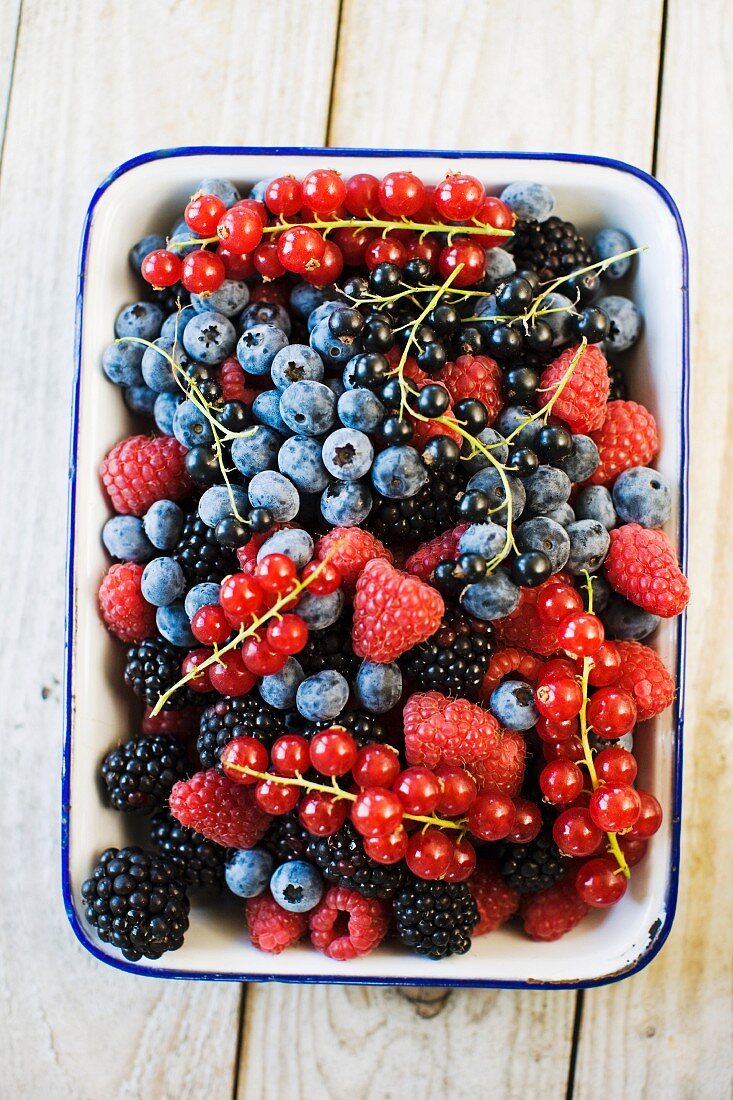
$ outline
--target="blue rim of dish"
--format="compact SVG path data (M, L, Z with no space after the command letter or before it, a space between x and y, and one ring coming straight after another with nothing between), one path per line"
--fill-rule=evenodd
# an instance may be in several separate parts
M689 266L687 242L680 212L666 188L647 172L620 160L598 156L569 153L453 150L419 150L299 147L195 146L157 150L141 154L118 165L94 192L86 212L80 248L76 308L75 343L75 374L73 386L68 498L64 703L64 742L62 772L62 893L68 920L77 939L94 957L118 970L147 977L183 980L257 982L277 981L286 983L534 989L583 989L613 984L643 970L657 955L668 937L675 915L678 893L680 850L686 638L686 612L680 617L678 630L677 685L674 720L674 775L670 871L663 922L651 932L649 945L634 963L615 973L593 979L554 982L486 979L406 978L351 976L346 973L329 976L201 972L169 969L161 970L108 955L93 941L78 916L71 885L69 848L72 704L72 659L74 620L74 556L76 505L76 470L78 450L82 328L86 264L94 211L102 196L117 179L137 167L156 160L196 156L240 156L247 155L347 157L354 156L375 159L391 157L465 159L567 162L604 167L638 178L657 193L673 217L680 240L682 267L682 377L679 556L683 569L687 571L688 543L689 395L690 381L688 276Z

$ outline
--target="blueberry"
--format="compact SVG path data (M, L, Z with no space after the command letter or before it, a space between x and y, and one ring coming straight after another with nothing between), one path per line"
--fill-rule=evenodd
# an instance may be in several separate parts
M157 607L168 605L181 596L185 588L185 576L181 567L177 561L170 557L159 557L153 559L146 565L141 578L141 591L144 598L150 603Z
M294 657L289 657L280 672L263 677L260 681L259 686L260 694L264 701L279 710L291 710L295 707L297 690L304 678L302 667Z
M601 615L607 635L612 639L641 641L649 636L656 629L660 622L660 617L652 614L622 598L614 593Z
M171 234L169 240L169 248L177 256L181 259L198 248L198 242L200 235L191 230L184 222L177 226Z
M362 346L358 337L350 336L335 336L331 330L328 319L324 319L318 322L310 333L310 343L312 348L319 353L326 365L330 364L337 367L346 364L350 358L360 351Z
M642 321L640 313L632 301L626 297L613 295L600 298L597 305L606 315L609 321L609 330L605 340L606 346L614 352L621 352L627 350L636 343L641 333Z
M237 896L245 898L254 897L264 892L267 888L272 874L273 856L261 847L243 850L234 849L229 852L225 866L225 881L230 891Z
M520 180L511 183L502 190L500 197L518 217L543 222L551 215L555 205L555 199L553 194L545 184L533 181Z
M123 399L127 407L135 414L153 417L157 394L145 385L135 385L123 389Z
M102 541L108 553L113 557L123 561L144 562L155 556L156 550L146 535L142 520L134 516L126 515L112 516L105 524L102 533Z
M269 389L258 394L252 405L252 413L258 420L286 436L290 434L291 430L280 415L280 404L281 392L276 389Z
M152 545L161 550L170 550L174 548L181 536L184 520L183 512L176 502L164 499L153 502L142 520L145 532Z
M381 664L364 661L357 674L355 687L358 700L365 709L374 713L384 713L392 709L400 700L402 692L402 676L399 666L395 663Z
M169 359L173 350L173 340L160 337L153 342L153 346L145 349L141 363L141 370L144 381L152 389L159 393L167 392L172 393L181 392L174 369ZM184 357L185 362L180 362L180 353L177 360L181 366L185 366L189 361Z
M180 444L188 449L197 445L213 443L214 438L212 428L208 419L200 409L190 400L186 398L176 409L173 419L173 434Z
M271 365L271 375L274 385L282 391L292 384L306 379L320 382L323 378L324 372L323 363L319 354L307 345L299 344L293 344L282 348L275 356Z
M338 399L337 412L342 424L346 427L356 429L365 432L374 432L384 419L385 411L381 402L369 389L357 387L344 392Z
M267 470L255 475L249 483L248 492L250 502L253 508L266 508L277 522L288 522L296 516L300 505L300 500L298 491L293 483L286 477L278 472Z
M635 467L622 472L615 481L613 488L613 501L619 516L624 523L635 522L646 528L660 528L671 516L671 492L665 480L658 471L647 467Z
M232 322L221 313L207 312L198 314L188 322L183 332L182 343L188 355L196 361L210 365L217 365L233 354L236 343L236 333Z
M232 441L231 448L231 455L234 465L244 477L253 477L262 471L276 469L278 453L283 441L281 435L269 426L255 425L247 434Z
M304 281L300 281L292 289L290 295L290 307L299 319L306 321L310 314L326 301L326 292L322 289L314 286Z
M256 201L264 202L266 190L273 177L268 178L257 181L251 188L248 197Z
M320 443L314 439L300 436L293 436L285 441L280 448L277 459L280 472L289 477L300 491L310 493L321 492L329 482L329 474L322 462L322 451Z
M151 341L158 337L164 320L164 314L161 308L154 303L139 301L124 307L116 317L114 329L116 337L134 337Z
M471 524L459 539L458 548L462 554L478 554L490 561L503 550L506 543L507 535L505 528L493 522Z
M324 518L333 526L354 526L362 524L370 512L372 505L372 495L366 483L362 482L350 483L334 480L324 491L321 497L321 511Z
M537 436L542 426L537 420L531 420L532 410L524 406L511 405L504 408L496 421L495 428L501 436L506 438L516 431L511 440L511 445L533 448ZM521 425L525 425L519 431Z
M135 274L139 276L142 263L144 259L150 252L166 248L166 239L163 235L157 234L148 234L136 243L130 250L128 257L130 265Z
M311 863L299 860L292 860L281 864L272 875L270 882L270 890L275 901L283 910L300 913L307 912L313 909L320 901L324 891L324 882L319 870Z
M600 464L600 458L597 446L589 436L583 435L574 435L572 450L569 456L558 463L558 466L566 472L571 482L576 483L584 481L592 475Z
M489 702L489 710L505 729L527 731L535 725L540 716L535 703L533 690L528 683L518 680L505 680L496 687L491 694Z
M216 312L229 318L233 318L243 310L249 301L249 288L243 281L228 279L224 279L220 287L205 295L191 294L191 305L197 313Z
M630 732L618 738L610 740L601 738L591 730L588 736L589 744L593 752L597 753L609 747L622 748L629 752L633 752L634 740L634 735Z
M516 270L516 265L513 255L500 247L495 247L486 251L485 277L489 283L498 283L514 274Z
M614 529L617 522L617 515L611 494L605 486L592 485L579 490L574 503L577 520L594 520L599 522L608 530Z
M605 260L611 257L627 251L633 248L632 240L622 230L608 227L601 230L596 234L593 240L593 254L599 260ZM612 280L620 279L629 271L633 257L628 257L615 261L605 269L605 275Z
M551 328L553 335L553 345L557 345L565 342L570 339L572 332L573 313L575 306L571 299L557 292L550 292L542 301L541 309L554 311L544 315L543 319Z
M462 606L471 615L484 621L491 621L503 618L513 612L519 604L520 590L510 579L504 570L498 569L482 581L468 586L461 595Z
M339 589L332 593L320 596L305 590L297 606L297 614L304 620L310 631L323 630L334 624L340 617L344 604L344 593Z
M428 476L427 469L419 452L409 446L393 446L387 448L378 455L374 461L371 472L372 483L377 491L389 499L405 499L415 496L426 483Z
M557 572L564 568L570 555L570 538L565 528L553 520L545 517L537 517L521 523L517 528L515 534L518 547L522 551L541 551L546 554L550 561L552 572Z
M115 343L108 346L105 350L102 357L102 367L106 376L113 384L121 386L134 386L143 384L141 365L144 352L143 346L129 342Z
M188 322L195 316L197 311L190 305L186 305L179 311L170 314L164 322L160 333L160 337L168 341L172 341L176 340L180 349L183 333Z
M324 378L324 383L333 393L337 400L342 396L346 389L346 388L343 382L340 378Z
M193 586L185 596L184 605L185 611L190 621L201 607L218 603L220 588L218 584L211 582L202 582Z
M307 531L299 529L284 529L273 534L262 544L257 553L257 561L271 553L279 553L291 558L299 571L312 559L314 551L314 544L313 539Z
M154 394L155 398L153 414L156 425L161 432L166 435L173 435L173 424L176 411L180 405L185 399L183 393L179 391L178 393L164 393Z
M335 423L337 399L331 390L321 382L305 380L290 385L282 394L280 400L280 414L287 425L297 434L309 436L323 435L332 429Z
M603 575L595 574L588 578L593 594L593 606L594 612L599 613L605 610L613 594L613 590L608 582ZM586 610L589 603L587 585L585 582L581 587L581 594Z
M374 456L373 446L368 436L362 432L349 428L340 428L330 434L323 443L322 450L323 463L328 471L339 480L353 482L365 476L371 467Z
M161 636L172 644L181 648L191 648L197 646L197 641L191 631L190 626L190 619L181 600L177 599L168 605L158 607L156 613L156 626Z
M585 571L592 573L600 568L608 552L610 544L610 536L603 524L596 520L579 520L569 526L567 532L570 539L570 554L567 565L568 570L573 574L578 575Z
M203 493L198 504L198 514L207 526L215 528L221 520L234 514L232 508L232 502L229 491L225 485L213 485ZM238 486L232 486L231 491L237 510L241 515L245 515L249 507L249 501L246 491Z
M499 472L493 466L482 470L472 476L468 483L468 490L478 489L485 493L490 500L491 514L496 522L506 524L507 519L506 492L504 482ZM529 482L524 482L510 474L504 474L509 488L511 516L514 522L523 512L526 500L525 486Z
M575 521L576 517L574 510L568 503L563 503L556 508L545 512L544 517L552 520L566 528L571 523Z
M290 336L292 325L288 312L279 303L263 301L252 301L244 310L239 320L242 332L253 327L261 325L273 326L279 329L288 337Z
M492 427L486 427L479 434L477 438L491 453L498 462L505 463L509 453L509 446L503 441L503 437ZM462 465L468 473L473 474L492 465L489 459L482 452L478 451L473 457L465 461Z
M240 201L241 196L235 185L229 180L221 178L208 177L200 181L192 193L198 193L217 196L224 204L228 208L232 207L236 202Z
M571 484L570 480L565 472L554 467L546 466L541 466L536 472L524 481L527 507L534 512L543 514L547 511L553 510L568 500L571 489Z
M345 707L349 696L349 686L345 678L339 673L333 670L324 670L303 680L297 690L296 703L299 713L309 721L329 721L335 719Z
M321 321L328 320L331 313L343 307L343 303L335 300L329 300L323 302L313 309L307 319L307 329L310 335Z

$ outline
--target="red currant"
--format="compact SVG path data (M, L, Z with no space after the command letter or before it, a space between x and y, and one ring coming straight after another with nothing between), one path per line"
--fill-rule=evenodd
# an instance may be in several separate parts
M302 570L301 577L303 582L309 581L309 578L314 577L307 586L312 593L318 595L325 595L333 593L340 587L342 580L342 575L335 565L330 562L321 562L311 561Z
M453 845L452 859L449 867L444 876L446 882L462 882L468 879L475 869L477 860L475 849L468 839L464 837Z
M663 812L660 804L656 797L649 792L642 790L638 790L641 805L639 815L629 834L630 838L636 840L646 840L657 832L661 825L663 818Z
M539 618L545 622L552 623L559 623L573 612L582 610L583 602L580 593L570 585L562 583L557 583L544 588L538 595L536 603L536 612Z
M610 686L598 689L590 698L587 707L587 720L597 735L605 739L618 739L633 729L637 718L637 709L633 697L623 689Z
M287 660L286 656L271 649L266 642L251 636L245 640L242 646L242 659L246 668L257 676L266 676L275 674L282 670Z
M599 848L603 841L603 832L594 823L587 808L577 807L561 812L553 824L553 838L560 851L569 856L578 857L586 857L594 854Z
M324 252L319 265L303 272L303 279L310 284L319 287L323 287L335 282L343 270L344 262L343 256L338 246L332 240L326 240Z
M325 242L323 236L314 228L304 225L297 225L284 231L279 235L277 248L279 261L285 269L293 273L302 275L318 266L323 258L325 250Z
M262 589L255 579L242 573L237 573L225 577L220 587L219 602L232 626L238 627L247 621L263 607L264 601Z
M214 235L220 218L226 213L226 206L219 197L211 194L199 194L190 200L184 211L184 220L191 230L203 237L208 237Z
M231 626L220 604L208 604L198 609L191 620L191 631L196 639L203 644L208 646L221 645L226 641L231 632Z
M607 686L616 683L621 673L621 657L617 646L611 641L604 641L598 650L590 659L591 664L588 679L589 684L595 687Z
M267 771L268 765L268 753L263 743L253 737L246 736L235 738L229 742L220 754L222 772L236 783L244 785L251 785L258 782L258 777L241 772L241 768L247 768L253 771L263 773Z
M266 638L270 648L279 653L290 655L300 652L306 645L309 637L308 628L304 620L295 614L286 614L282 618L271 621L267 627Z
M597 616L588 612L575 612L563 619L557 629L557 635L562 647L572 653L581 657L592 656L598 652L605 639L603 624Z
M584 759L584 751L582 743L578 736L573 735L561 741L544 742L542 748L545 759L547 761L562 759L577 761Z
M373 787L359 792L351 808L351 820L358 831L365 836L377 836L389 834L397 828L402 822L404 812L400 799L391 791L385 788Z
M344 204L348 212L358 218L363 218L368 215L376 215L379 209L379 180L374 176L368 173L360 173L351 177L346 181L345 190Z
M268 224L268 211L266 206L263 202L248 198L238 200L231 209L245 209L256 214L260 221L263 228Z
M310 791L302 800L299 807L299 820L303 827L313 835L322 836L331 836L342 827L346 819L347 808L345 800L339 799L319 791Z
M592 819L599 828L607 832L620 832L631 828L639 817L641 806L641 802L638 792L630 785L604 784L596 789L590 799L589 810Z
M310 759L314 768L324 776L341 776L350 771L357 757L357 746L355 740L347 730L336 726L318 733L310 741Z
M643 860L648 847L648 841L635 838L629 835L618 837L619 846L629 866L634 866Z
M180 257L172 252L165 249L157 249L147 254L144 258L141 265L141 276L155 288L160 289L173 285L181 279L182 266Z
M409 171L393 171L384 176L379 186L379 199L385 212L393 217L399 218L412 216L422 207L425 197L425 186L419 178Z
M477 178L467 175L454 174L449 176L440 184L436 187L433 197L433 205L440 216L449 221L465 221L474 217L485 199L484 187Z
M182 659L181 672L184 677L194 671L194 677L187 682L187 687L198 693L206 693L212 691L212 686L210 678L210 672L214 666L210 666L198 672L195 671L201 664L212 656L212 650L204 648L198 648L191 651Z
M465 813L476 799L478 794L477 783L471 775L459 767L447 765L439 765L433 771L440 784L441 792L436 807L437 814L447 817L458 817Z
M446 279L461 265L461 270L453 280L452 285L456 287L468 287L483 278L485 271L485 253L483 249L469 239L456 237L452 244L445 246L440 253L438 263L438 268L442 277Z
M218 289L224 280L226 274L223 262L216 253L199 249L189 253L183 260L181 274L181 281L183 285L190 293L203 294L210 293Z
M514 826L515 808L511 798L507 795L491 792L480 793L468 810L468 827L473 834L480 839L488 841L495 841L503 839L508 836Z
M444 877L452 863L454 846L446 834L436 827L430 827L424 830L418 830L409 839L405 860L409 869L418 877L427 880L434 880Z
M513 229L514 215L510 208L498 198L493 196L486 196L476 212L473 220L494 229ZM506 244L507 240L505 236L489 233L484 234L473 234L473 240L484 248L488 249Z
M574 678L558 675L550 680L542 683L536 688L535 693L536 706L542 716L557 722L563 722L571 720L579 714L583 701L583 693L581 687Z
M259 561L255 570L255 578L260 587L267 592L287 592L292 584L297 578L297 571L294 562L283 553L272 553L267 555Z
M226 212L220 220L217 229L217 235L229 251L241 254L252 252L262 242L263 232L263 225L261 219L256 211L244 206L237 205Z
M577 674L577 667L569 658L553 658L544 663L537 680L538 686L549 682L558 677L566 677L575 678Z
M280 263L277 240L268 240L262 242L255 250L253 256L253 266L263 279L274 280L285 274L286 268Z
M425 260L430 266L433 271L437 271L441 247L440 243L433 237L428 236L420 240L419 235L415 240L406 245L406 260L417 258ZM425 222L428 220L422 214L418 215L420 222Z
M287 285L282 282L272 280L253 285L250 289L250 302L271 302L286 307L289 301L289 294Z
M536 730L541 740L545 742L559 742L566 741L574 736L578 732L579 726L578 718L572 718L566 721L556 721L541 716L536 723Z
M350 229L346 228L339 228L332 233L331 238L338 247L342 255L344 262L350 266L361 266L365 264L365 254L367 246L377 237L378 230L363 228Z
M270 181L265 190L265 202L270 211L278 216L289 217L294 215L300 210L303 199L301 183L291 175L278 177Z
M387 788L391 787L399 774L400 770L399 754L392 746L383 744L373 743L364 746L358 751L355 762L352 768L352 775L355 782L362 788L377 786Z
M255 799L259 807L267 813L277 816L290 812L298 803L301 792L300 787L281 783L271 779L259 781L255 789Z
M302 184L302 192L304 203L312 209L315 213L323 215L332 213L343 203L346 196L346 186L340 175L336 171L328 169L315 169L306 175Z
M583 774L577 764L571 761L562 759L547 763L540 775L539 782L541 790L549 802L558 805L566 805L574 801L579 795L583 788Z
M414 815L425 816L430 815L436 807L441 795L441 786L439 780L429 768L422 766L415 766L407 769L401 773L391 787L398 796L406 812Z
M542 815L539 807L529 800L518 796L514 799L515 811L515 820L511 831L507 836L507 841L512 843L525 844L529 843L536 838L542 828Z
M293 778L304 773L310 765L309 742L303 737L296 734L285 734L277 739L273 744L270 751L270 758L272 770L278 775Z
M211 687L220 694L233 697L239 697L250 692L257 682L257 677L250 670L245 667L241 651L233 650L220 657L218 661L209 669Z
M576 875L575 884L579 897L591 907L604 908L614 905L623 897L626 891L627 881L625 877L619 870L614 859L607 857L599 857L588 861L581 866Z
M222 245L218 246L216 254L220 257L224 265L226 277L233 280L243 280L247 279L253 275L255 271L253 254L245 254L241 255L231 252Z
M370 271L380 264L386 262L394 264L399 267L405 266L406 254L404 246L393 236L389 235L385 237L379 237L371 242L365 250L364 258L366 265Z
M599 780L606 783L617 784L633 784L637 774L637 762L632 753L618 746L612 746L601 751L594 759L595 770Z
M398 862L405 857L408 847L408 835L401 824L396 830L383 836L369 837L363 837L364 852L367 856L379 863L386 864L392 864Z

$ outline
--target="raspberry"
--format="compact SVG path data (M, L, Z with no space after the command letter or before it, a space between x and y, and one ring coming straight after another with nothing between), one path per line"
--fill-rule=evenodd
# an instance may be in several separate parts
M98 595L99 608L103 619L109 631L122 641L130 643L138 643L156 633L156 608L145 600L141 592L142 565L130 562L125 562L112 565L101 583Z
M632 603L651 613L667 618L676 616L686 607L690 597L689 584L679 568L676 552L662 530L648 530L632 522L610 532L610 548L604 566L606 577L613 588Z
M152 708L148 705L145 709L142 725L142 732L149 734L166 734L185 738L198 737L201 709L197 707L187 707L181 710L161 710L156 716L152 717Z
M367 899L354 889L334 887L327 891L319 904L310 914L309 925L313 946L334 960L344 961L368 954L385 936L389 927L390 905L379 899ZM348 914L346 928L341 914Z
M566 574L558 573L536 588L521 588L518 607L510 614L494 623L495 637L509 646L528 649L542 656L547 656L562 648L558 640L556 624L548 623L539 618L536 612L537 596L549 586L567 580Z
M415 645L425 640L437 630L445 610L443 599L437 591L417 578L401 572L384 560L376 559L367 564L358 578L354 601L353 648L356 655L377 663L389 663Z
M421 451L429 439L438 435L447 435L460 445L462 440L459 434L445 424L435 420L424 421L411 417L414 430L411 445ZM403 373L412 390L421 391L425 385L437 381L422 371L413 358L408 357L404 366ZM449 418L452 414L452 400L445 414Z
M348 595L353 595L358 577L366 564L373 559L383 559L392 564L394 556L374 535L360 527L336 527L317 540L315 548L315 559L322 560L331 552L330 562L341 572L344 592Z
M675 682L657 653L649 647L639 642L619 640L615 642L621 657L621 673L617 685L630 693L636 702L638 720L642 721L654 717L666 709L673 701L675 693Z
M512 673L518 673L520 678L531 682L535 682L542 667L542 662L533 654L523 649L506 647L493 653L477 697L482 701L487 700L491 693L505 677Z
M115 511L121 514L143 515L153 503L162 499L179 500L191 490L191 484L184 465L186 449L172 436L153 437L137 435L120 441L109 452L100 464L100 476Z
M617 400L609 402L606 408L606 418L599 430L591 432L591 437L599 450L600 464L588 480L592 484L610 484L619 473L636 466L648 466L659 451L659 438L656 422L651 412L642 405L630 400Z
M208 839L223 846L247 849L254 847L263 836L271 820L270 816L262 812L255 803L252 789L234 783L215 769L195 773L190 779L176 783L170 794L170 811L182 824L200 833Z
M223 362L219 368L217 380L221 388L224 402L238 401L250 407L260 391L247 385L248 379L238 360L234 357L230 357Z
M497 363L487 356L462 355L453 362L448 362L435 376L434 380L443 383L450 393L453 403L457 403L465 399L477 398L486 406L489 424L493 423L504 405L501 387L502 375Z
M553 414L563 421L576 433L587 433L601 428L604 422L610 386L606 358L597 346L591 345L586 347L552 409ZM580 348L578 344L564 350L542 373L539 386L540 407L547 405Z
M495 718L488 711L463 699L451 699L437 692L415 693L408 699L403 711L406 759L410 765L424 764L431 769L440 764L465 767L473 774L481 790L491 790L515 796L519 792L524 772L525 745L521 735L512 731L502 732Z
M524 896L521 907L521 915L525 932L534 940L543 941L555 941L571 930L585 917L590 907L577 896L572 877L556 883L543 891Z
M279 954L286 948L298 942L308 928L308 913L299 913L285 910L278 905L269 891L247 899L245 909L249 934L252 944L259 949L274 954Z
M407 572L426 581L431 575L439 562L457 557L459 540L470 524L461 524L439 535L418 547L406 561L405 568Z
M518 910L520 899L519 893L508 885L502 877L495 862L487 860L481 860L467 882L468 888L478 908L480 920L473 933L474 937L494 931L507 921Z

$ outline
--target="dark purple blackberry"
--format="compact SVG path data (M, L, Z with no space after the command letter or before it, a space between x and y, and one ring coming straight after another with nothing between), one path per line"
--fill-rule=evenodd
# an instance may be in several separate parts
M459 468L440 470L429 469L427 482L415 496L401 500L389 500L375 493L375 503L369 521L370 530L380 539L389 541L390 545L400 542L421 542L429 540L455 525L454 511L456 502L466 486L466 474Z
M351 641L352 619L350 614L344 614L334 625L323 630L310 632L305 648L295 656L307 676L329 669L335 670L343 675L349 683L353 684L362 660L354 655Z
M335 834L327 837L312 837L307 844L307 855L320 869L327 880L341 887L354 889L367 898L391 898L400 887L405 876L405 866L403 862L388 865L377 863L365 854L361 835L348 820Z
M150 813L166 804L174 783L190 774L182 742L174 737L163 735L144 735L132 738L113 749L103 758L100 771L109 801L114 809L125 812Z
M186 652L159 637L153 637L127 649L124 675L125 684L151 707L155 706L160 696L181 679L181 663ZM175 691L163 706L164 711L181 709L196 704L196 696L188 687L184 686Z
M514 227L514 234L508 247L513 254L518 269L534 269L541 281L547 281L589 265L593 262L590 246L572 223L553 216L541 223L530 219L518 219Z
M420 685L420 690L436 690L446 695L475 698L488 667L492 650L492 627L487 623L473 618L455 608L447 610L437 631L425 642L408 651L400 661L404 673Z
M617 363L613 363L609 361L607 365L610 385L608 401L628 399L629 391L626 376L623 370Z
M464 954L471 948L471 935L479 919L479 911L465 882L451 883L437 880L427 881L410 874L402 889L393 900L393 911L397 933L402 943L418 954L437 959L454 954Z
M102 853L92 875L81 887L86 919L96 929L101 940L117 949L130 961L138 961L143 957L157 959L166 952L180 948L189 923L188 916L190 904L185 887L174 864L154 853L135 847L119 849L111 848Z
M151 819L150 839L152 846L158 854L171 862L177 869L181 879L188 888L221 887L224 881L225 848L209 840L199 833L184 826L165 809L158 812Z
M499 863L500 871L506 882L520 893L535 893L552 885L563 876L568 866L568 862L553 841L551 829L545 825L534 840L527 844L518 844L506 843L499 847Z
M215 536L214 528L208 527L195 510L185 516L181 537L172 552L172 556L180 565L190 586L205 582L219 583L223 577L239 570L239 564L235 552L220 545Z
M368 712L356 710L344 711L335 721L324 721L309 724L300 730L305 737L309 738L319 731L330 728L335 725L342 726L350 732L359 748L371 743L388 741L388 731L377 715Z
M284 731L281 714L256 696L244 696L239 698L221 698L203 711L200 720L200 730L197 742L197 748L203 769L218 767L222 749L234 738L248 736L257 738L269 749L272 744Z
M312 837L300 824L297 811L275 817L271 825L268 829L261 843L267 850L271 852L277 863L305 859L307 846Z

